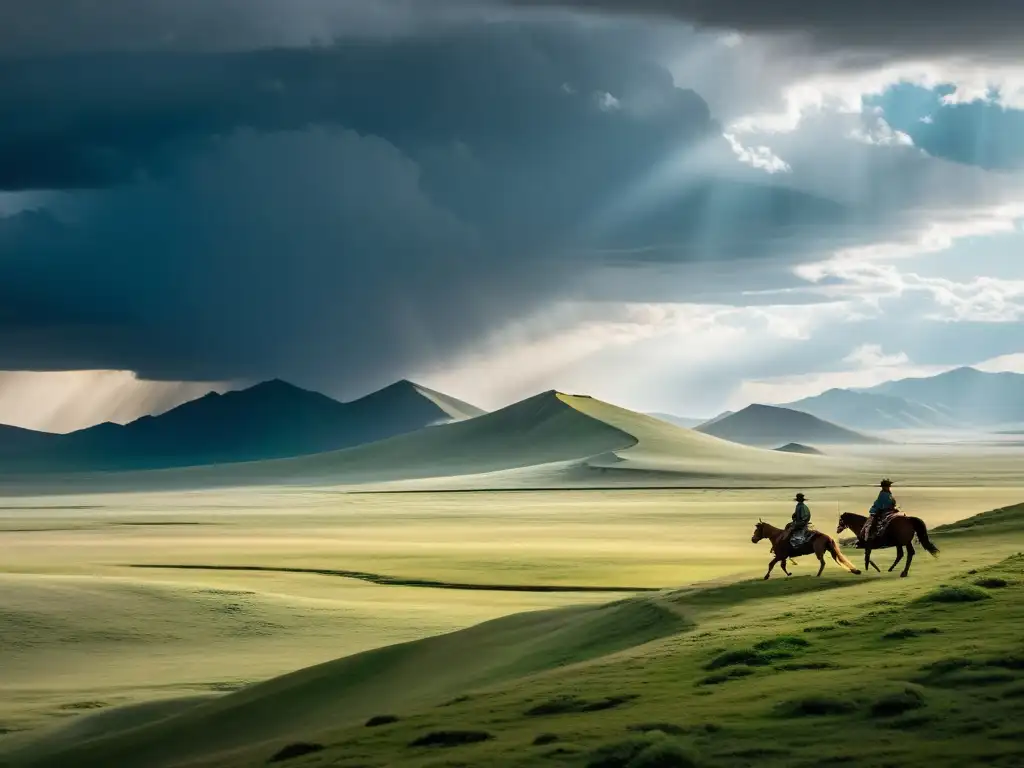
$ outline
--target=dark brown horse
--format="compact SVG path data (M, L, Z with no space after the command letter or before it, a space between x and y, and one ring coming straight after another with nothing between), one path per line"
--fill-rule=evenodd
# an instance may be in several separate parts
M870 560L872 550L893 547L897 547L897 556L888 570L893 571L898 563L904 558L904 547L907 553L907 560L900 577L907 577L915 552L912 542L916 535L923 548L933 556L938 556L939 549L930 540L926 525L921 519L900 514L892 518L881 537L874 537L871 542L866 542L863 538L864 525L868 518L854 513L842 513L837 528L837 535L848 529L855 533L865 552L865 570L870 566L877 568Z
M840 565L855 575L862 573L842 553L836 541L828 535L819 531L813 531L811 537L797 548L790 547L788 540L784 540L785 530L777 528L762 520L756 525L751 541L755 544L764 539L768 539L772 543L773 556L764 579L768 580L776 563L780 563L783 571L789 576L790 574L785 565L787 559L805 555L814 554L821 564L816 575L820 576L825 566L824 556L826 552Z

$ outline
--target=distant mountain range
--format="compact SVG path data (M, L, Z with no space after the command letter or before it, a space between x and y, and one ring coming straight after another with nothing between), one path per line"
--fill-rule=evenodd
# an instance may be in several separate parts
M61 436L6 427L0 432L0 467L17 470L44 469L50 471L145 469L290 457L348 448L439 424L481 415L484 411L462 401L404 380L347 404L277 379L223 394L213 392L157 416L147 416L124 425L109 422Z
M783 407L755 404L736 412L718 417L697 427L696 431L734 442L755 446L776 446L792 444L870 444L884 441L834 424L810 414Z
M906 379L888 382L870 388L829 390L820 395L785 404L783 407L801 411L849 427L871 430L912 429L989 428L1024 421L1024 375L1013 373L990 373L964 367L931 377Z

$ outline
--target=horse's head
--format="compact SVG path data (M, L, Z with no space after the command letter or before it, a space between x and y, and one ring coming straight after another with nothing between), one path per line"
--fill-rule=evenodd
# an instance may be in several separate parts
M764 531L764 524L763 520L759 520L755 527L751 540L755 544L757 543L766 537Z
M850 527L848 523L846 513L840 515L839 519L836 533L841 534L845 530L849 529Z

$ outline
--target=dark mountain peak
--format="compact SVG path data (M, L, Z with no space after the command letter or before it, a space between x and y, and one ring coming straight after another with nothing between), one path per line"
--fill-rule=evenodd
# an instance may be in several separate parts
M244 389L230 391L223 393L222 397L235 396L243 394L250 396L272 396L277 397L286 396L301 396L318 393L305 389L279 378L274 378L257 383ZM211 391L211 395L218 394Z

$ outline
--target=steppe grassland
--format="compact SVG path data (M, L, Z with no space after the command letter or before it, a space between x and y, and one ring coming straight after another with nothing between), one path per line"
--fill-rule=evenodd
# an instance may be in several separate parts
M334 490L279 487L202 492L109 494L104 496L9 498L0 505L0 669L0 729L18 731L88 710L148 699L220 692L291 670L374 647L436 634L518 611L619 598L611 592L586 593L470 591L376 585L345 578L291 573L137 568L130 565L193 565L354 570L396 577L497 585L626 587L672 587L701 581L760 575L768 558L766 546L754 547L748 539L758 516L782 524L791 513L790 490L616 490L385 494L347 494ZM980 461L976 467L977 485L945 488L934 486L900 488L900 503L934 526L1024 499L1012 476ZM871 500L872 488L808 489L815 519L822 530L834 531L835 509L862 509ZM951 551L944 562L948 567L971 560L977 553ZM941 567L923 556L915 562L915 573ZM808 574L813 565L805 559L795 573Z

